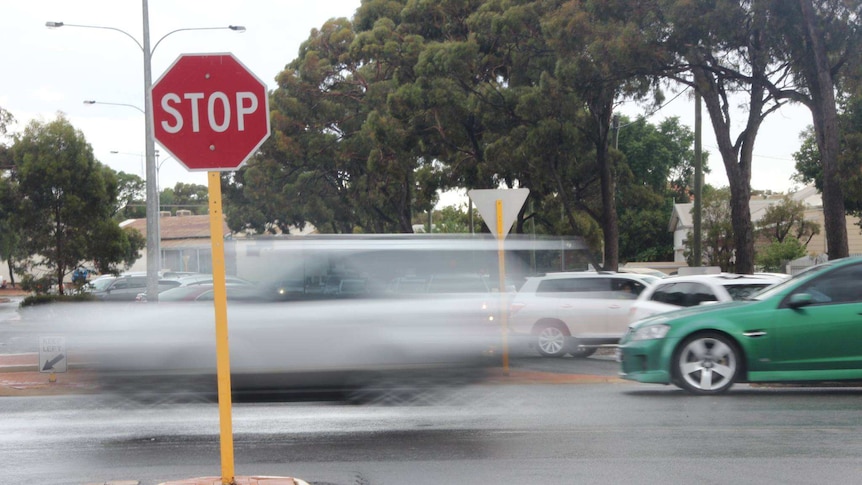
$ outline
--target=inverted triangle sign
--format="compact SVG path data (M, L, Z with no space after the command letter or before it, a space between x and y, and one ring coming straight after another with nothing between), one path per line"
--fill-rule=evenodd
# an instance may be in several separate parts
M468 195L473 202L488 227L497 238L506 238L529 194L529 189L522 188L520 189L475 189L468 191ZM501 213L497 212L497 201L501 203ZM500 222L497 216L502 216Z

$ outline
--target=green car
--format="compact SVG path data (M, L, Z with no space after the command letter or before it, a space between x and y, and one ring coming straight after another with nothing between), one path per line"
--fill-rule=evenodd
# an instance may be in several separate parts
M623 378L645 383L673 384L692 393L715 394L727 391L734 383L862 381L862 257L835 260L815 266L785 281L765 289L748 300L700 306L662 314L630 324L617 353Z

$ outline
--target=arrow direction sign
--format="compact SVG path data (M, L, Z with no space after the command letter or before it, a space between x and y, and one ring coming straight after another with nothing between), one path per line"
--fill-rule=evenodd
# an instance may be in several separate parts
M56 336L40 337L39 356L39 362L45 363L40 368L40 372L47 373L65 373L67 370L67 361L65 351L65 338Z
M65 358L65 354L60 354L50 360L46 360L44 365L41 369L41 372L48 372L46 371L57 372L54 368L55 364L57 364Z

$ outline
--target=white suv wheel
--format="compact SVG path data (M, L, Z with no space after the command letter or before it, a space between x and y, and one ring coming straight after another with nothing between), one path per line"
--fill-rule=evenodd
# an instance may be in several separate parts
M549 325L539 329L537 342L539 351L543 356L552 357L560 357L566 354L566 341L568 336L560 327L553 325Z

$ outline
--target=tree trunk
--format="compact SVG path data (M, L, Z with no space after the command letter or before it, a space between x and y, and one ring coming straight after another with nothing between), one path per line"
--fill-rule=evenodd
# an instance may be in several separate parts
M839 145L838 119L834 93L834 84L823 39L827 36L820 27L810 0L799 0L807 43L811 52L803 72L811 94L811 109L814 122L814 127L823 170L822 198L828 259L835 259L849 256L849 251L843 190L841 184L838 162Z
M602 223L604 246L604 269L610 271L617 271L619 266L619 231L617 213L615 201L615 181L608 157L607 137L604 137L604 143L597 146L597 158L599 162L601 181L602 215Z
M596 148L596 161L600 175L602 208L601 217L601 222L603 234L604 252L604 259L603 270L617 271L619 266L619 232L617 212L615 201L615 181L614 172L608 154L608 134L610 130L613 107L613 96L610 92L610 100L601 99L609 96L601 96L597 103L590 103L590 110L596 124L596 136L594 140Z
M12 263L12 259L11 256L7 262L7 264L9 275L9 280L12 287L15 288L16 286L14 274L14 271Z
M729 115L723 108L726 103L719 91L716 79L705 69L696 67L692 69L694 75L696 88L700 94L709 114L718 146L728 177L731 195L731 216L735 255L734 272L748 274L754 273L754 240L750 209L752 149L761 120L762 98L762 90L752 86L751 93L751 107L745 131L740 135L741 145L736 147L731 140Z

